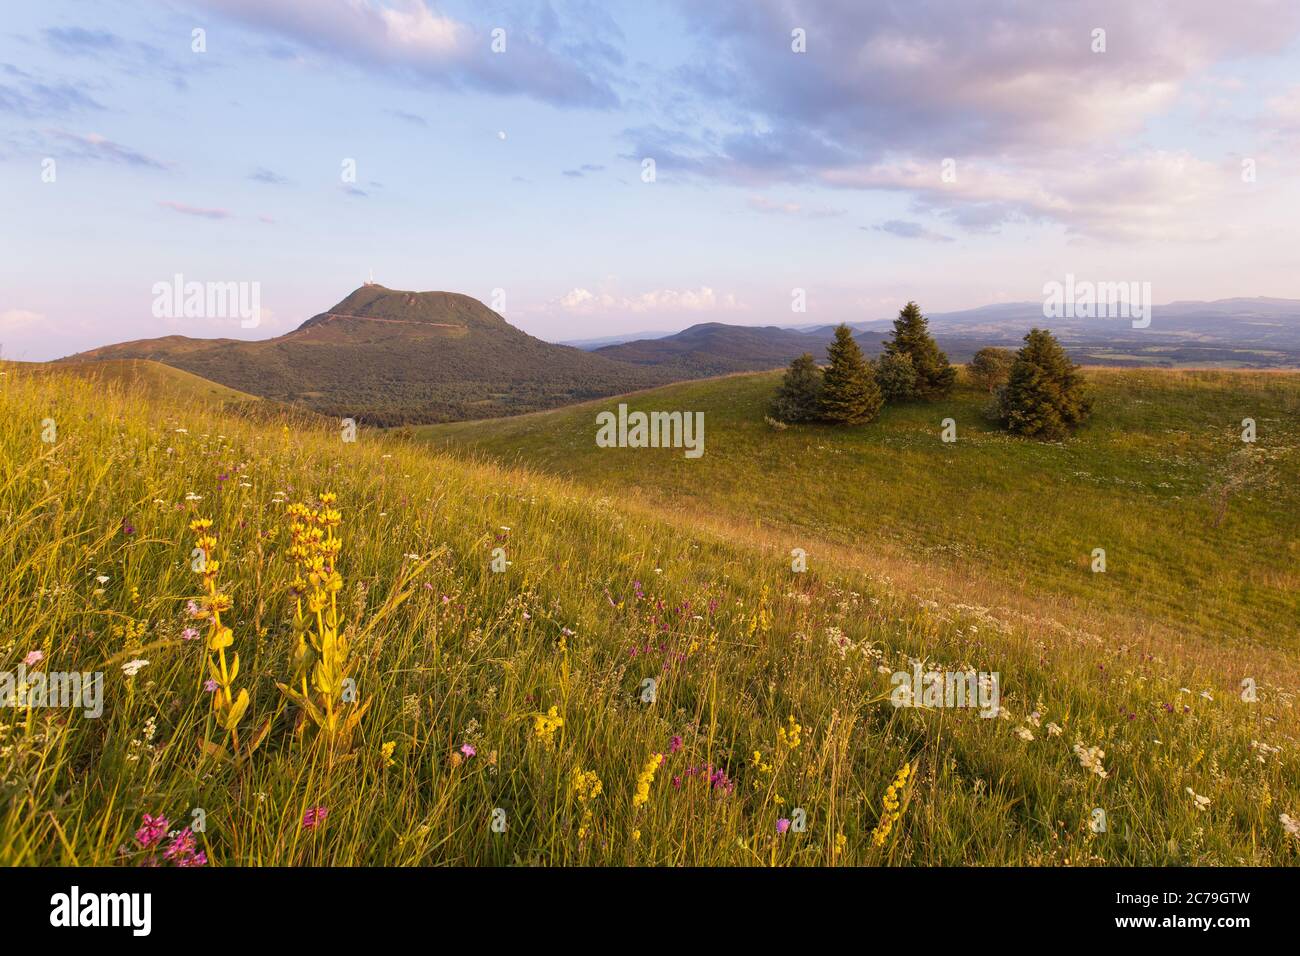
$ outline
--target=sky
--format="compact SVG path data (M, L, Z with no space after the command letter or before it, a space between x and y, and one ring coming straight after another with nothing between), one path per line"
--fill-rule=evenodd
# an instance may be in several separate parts
M1032 0L746 0L538 3L407 0L50 0L6 6L0 40L0 356L39 361L118 341L166 335L261 338L283 334L339 301L369 277L391 289L459 291L489 303L520 329L553 341L682 328L701 321L792 326L890 318L910 299L930 313L1041 298L1047 281L1150 282L1154 302L1261 295L1300 298L1300 4L1292 0L1094 0L1055 4ZM257 325L229 309L159 315L157 285L175 278L258 290Z

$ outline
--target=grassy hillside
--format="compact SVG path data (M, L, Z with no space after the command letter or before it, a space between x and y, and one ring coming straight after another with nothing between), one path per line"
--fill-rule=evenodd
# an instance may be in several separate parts
M687 461L679 450L596 448L594 416L616 399L511 420L438 426L420 433L436 447L481 452L545 472L573 477L605 493L679 510L691 520L723 526L761 524L781 547L804 547L821 567L838 558L835 546L877 557L877 566L905 578L943 582L981 602L1003 602L1016 593L1179 632L1300 649L1300 457L1300 374L1089 370L1097 411L1088 427L1064 444L1042 444L1006 436L983 415L988 397L965 385L948 401L886 408L879 422L856 430L804 425L777 431L765 424L763 411L780 375L734 376L639 393L628 401L631 409L704 411L706 424L704 457ZM1240 442L1241 421L1255 418L1259 441L1251 447ZM950 416L957 424L957 442L941 442L941 421ZM1106 550L1106 573L1091 572L1093 549Z
M135 395L158 399L172 399L183 402L195 401L220 405L240 404L260 401L256 395L236 390L177 368L145 359L108 359L100 361L64 362L58 364L5 362L0 364L0 369L7 373L45 375L50 374L73 375L106 387L115 387Z
M652 516L615 494L487 464L466 463L366 429L350 444L330 429L228 416L206 403L155 400L68 375L0 376L0 667L102 672L103 716L21 706L0 710L0 864L141 864L162 856L141 815L165 816L159 830L206 822L188 851L185 834L161 840L178 858L202 851L208 865L417 864L1291 864L1300 863L1300 846L1280 821L1300 814L1293 655L1194 639L1117 639L1046 613L1015 614L921 597L847 561L791 574L785 555L746 533L715 534L691 520ZM331 701L337 715L364 713L349 747L295 728L303 712L275 688L296 685L294 616L298 599L287 509L297 501L326 509L318 525L341 537L334 597L351 658L339 666L357 692ZM924 665L999 673L1002 715L890 705L890 673ZM239 654L233 687L249 692L238 748L264 733L259 749L234 761L235 740L214 724L211 657ZM210 574L233 644L211 652L203 581ZM194 571L191 520L212 519L207 572ZM728 449L727 429L714 426L705 463ZM1236 689L1245 675L1258 682L1258 701L1243 702ZM803 435L803 448L835 447L831 435ZM41 441L45 417L58 419L57 442ZM513 563L497 574L490 567L496 547ZM789 474L792 490L826 477ZM1089 826L1099 808L1108 818L1104 832ZM903 454L924 455L919 432ZM909 778L886 799L903 767Z

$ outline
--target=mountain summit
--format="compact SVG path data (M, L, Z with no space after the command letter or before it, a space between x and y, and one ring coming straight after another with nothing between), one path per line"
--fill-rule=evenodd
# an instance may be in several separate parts
M377 321L412 323L451 329L481 328L498 330L512 328L502 317L474 298L457 293L435 291L419 292L392 290L373 283L367 283L350 294L330 310L307 320L298 328L299 332L350 318Z

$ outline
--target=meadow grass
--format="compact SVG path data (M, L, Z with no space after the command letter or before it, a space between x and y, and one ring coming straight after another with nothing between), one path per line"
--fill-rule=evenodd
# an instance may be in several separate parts
M331 427L234 415L199 400L161 400L112 383L6 370L1 377L0 669L103 672L103 716L17 706L0 709L0 864L135 865L159 856L142 816L165 817L173 831L203 819L194 841L210 865L437 865L1292 864L1300 851L1284 820L1300 816L1293 657L1236 643L1173 644L1092 631L1073 620L932 600L846 562L822 562L797 575L782 550L554 476L432 452L427 445L365 429L349 444ZM337 495L341 630L349 641L348 674L366 711L350 741L331 747L276 684L294 681L297 640L290 505L318 506L322 492ZM250 694L238 746L217 723L208 680L208 623L189 608L204 605L205 577L194 569L192 520L211 518L222 612L242 664L233 683ZM987 720L974 710L893 707L890 676L917 661L929 669L998 672L1003 714ZM933 467L917 411L915 440L894 443L913 473ZM710 421L706 461L746 438ZM805 448L835 442L829 433L804 435ZM1258 699L1243 701L1239 683L1254 680ZM789 469L788 450L761 459Z
M779 380L779 373L731 376L643 392L626 398L630 409L703 411L706 454L693 461L672 449L601 449L593 444L595 411L614 407L621 398L511 419L427 427L418 434L437 448L480 455L579 480L585 485L697 514L697 520L756 525L785 532L786 548L801 547L814 556L829 544L880 554L916 573L988 579L992 589L1059 601L1181 633L1300 650L1300 388L1299 373L1088 369L1097 409L1088 425L1065 443L1042 443L1006 435L987 415L988 395L964 382L948 400L885 407L878 422L854 429L806 424L776 431L763 420L766 406ZM1256 422L1257 442L1240 441L1245 417ZM942 421L955 421L957 441L941 441ZM1106 572L1093 573L1093 551L1105 550Z

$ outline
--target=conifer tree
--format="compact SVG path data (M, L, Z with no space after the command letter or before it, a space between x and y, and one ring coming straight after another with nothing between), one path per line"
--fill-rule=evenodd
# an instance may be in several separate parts
M975 384L991 393L1006 384L1011 366L1016 356L1008 349L993 347L985 347L976 352L968 366L970 377Z
M916 398L918 376L910 356L906 352L893 355L883 355L874 365L874 372L884 400L888 403L904 402Z
M830 364L824 374L820 402L820 416L823 421L838 424L863 424L875 419L884 401L872 371L847 325L842 324L836 328L834 340L828 348Z
M822 387L822 371L818 368L812 355L806 353L792 361L770 406L770 415L780 422L795 423L817 420L819 413L819 400Z
M884 343L886 356L906 354L910 357L917 374L916 389L917 397L928 400L945 396L951 391L956 377L956 371L928 331L928 323L915 302L909 302L900 312L894 323L893 337Z
M1043 440L1059 440L1084 421L1091 412L1091 401L1078 370L1050 331L1034 328L1028 334L1012 365L1007 383L998 393L999 416L1003 425L1014 433Z

